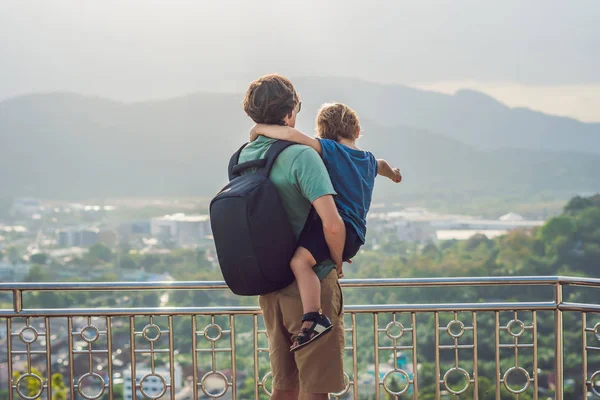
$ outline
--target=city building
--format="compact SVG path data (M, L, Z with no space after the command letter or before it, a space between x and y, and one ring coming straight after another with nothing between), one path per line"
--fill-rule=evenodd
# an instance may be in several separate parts
M31 216L35 214L41 213L43 211L43 207L40 201L34 198L28 197L18 198L14 199L13 203L10 209L10 214L14 216L19 215Z
M191 247L196 246L209 235L211 234L209 215L186 215L182 213L168 215L161 217L152 218L151 223L151 233L153 237L165 242L171 242L180 247Z
M0 261L0 282L22 282L28 274L30 269L31 265L27 263L18 263L14 264L10 262L6 262Z
M507 233L515 229L529 229L543 225L545 221L541 220L527 220L517 213L508 213L496 219L484 219L468 216L440 214L417 208L408 208L400 211L369 213L369 230L376 231L380 230L395 231L398 240L422 243L439 240L465 240L476 234L483 234L490 239Z
M135 238L150 236L151 232L151 223L148 219L143 221L131 221L120 224L118 228L119 242L126 243Z
M58 231L58 243L59 247L89 247L97 243L98 243L98 235L99 231L97 229L89 228L70 228Z

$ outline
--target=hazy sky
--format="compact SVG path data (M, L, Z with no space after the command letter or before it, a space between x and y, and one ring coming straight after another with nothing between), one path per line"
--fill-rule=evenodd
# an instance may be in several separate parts
M600 0L416 0L412 1L390 0L56 0L0 0L0 99L24 93L57 90L99 95L121 100L140 100L166 97L204 90L217 91L243 90L249 80L267 72L280 72L291 76L310 75L338 75L359 77L371 81L400 83L449 92L464 86L481 89L510 105L524 105L547 112L600 121Z

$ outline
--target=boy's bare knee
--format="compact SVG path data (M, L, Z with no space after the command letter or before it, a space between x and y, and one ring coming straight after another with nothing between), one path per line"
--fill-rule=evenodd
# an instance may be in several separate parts
M293 257L290 263L290 266L293 271L303 270L306 269L311 268L310 262L307 260L301 257L295 257L297 256Z

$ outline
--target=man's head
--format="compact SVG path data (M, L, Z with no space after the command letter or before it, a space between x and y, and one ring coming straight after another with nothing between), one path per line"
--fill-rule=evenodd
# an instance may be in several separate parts
M243 104L244 112L256 123L295 126L296 115L300 108L300 100L291 82L286 78L277 74L266 75L252 82L247 91Z
M317 129L317 137L337 141L344 139L354 140L358 138L360 133L360 123L356 112L349 107L341 103L327 103L322 106L317 115L316 121Z

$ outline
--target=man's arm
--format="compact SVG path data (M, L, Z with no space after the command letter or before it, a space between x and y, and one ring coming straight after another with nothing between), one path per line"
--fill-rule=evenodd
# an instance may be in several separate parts
M332 195L326 195L317 199L312 203L322 222L325 239L330 251L332 259L336 265L336 269L339 277L343 276L342 268L343 258L342 260L346 236L345 224L339 214Z
M378 171L378 175L386 177L390 179L396 183L400 183L402 179L399 168L392 168L386 160L382 159L377 159Z
M253 127L250 136L250 141L254 141L259 135L265 136L273 139L289 141L309 146L316 150L320 154L322 154L322 149L319 140L308 136L296 129L288 126L262 124L258 124Z

